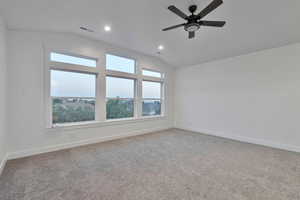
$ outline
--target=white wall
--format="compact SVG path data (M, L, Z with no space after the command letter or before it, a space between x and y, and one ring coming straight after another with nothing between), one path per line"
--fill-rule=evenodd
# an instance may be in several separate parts
M1 170L3 166L2 164L6 155L6 133L7 135L6 128L6 91L7 70L6 61L6 27L4 22L0 16L0 173L1 175Z
M288 46L267 50L246 55L180 69L176 70L175 81L175 122L177 127L220 136L287 149L300 152L300 44L296 44Z
M10 30L7 35L8 41L8 103L8 131L9 135L8 150L13 158L41 151L46 151L79 144L100 141L106 138L112 138L121 134L125 135L145 132L158 129L173 127L173 113L175 112L175 122L177 127L257 143L283 148L300 151L300 129L298 125L300 117L300 67L300 44L258 52L251 54L180 69L176 70L175 79L173 81L173 69L156 58L147 56L101 42L69 34L33 32ZM141 66L149 67L154 69L167 71L167 117L159 120L142 121L124 124L80 129L60 130L49 130L45 128L44 97L44 56L43 47L58 49L80 54L103 55L107 52L112 52L122 55L136 58ZM173 111L173 99L176 99L175 106ZM4 87L3 91L0 95L6 93Z
M107 137L113 137L121 134L125 135L172 127L173 123L172 111L173 105L173 69L156 58L147 56L101 42L84 38L79 36L68 34L33 32L10 30L8 33L8 56L9 72L8 90L9 106L10 110L9 115L9 151L12 157L16 157L29 154L40 151L44 151L51 150L62 147L68 144L76 144L88 142L99 141ZM136 122L119 125L67 130L49 130L45 128L44 97L44 56L43 47L51 48L79 54L100 55L104 56L105 52L116 53L120 55L129 56L137 59L139 65L159 70L167 70L167 75L166 85L167 89L167 117L162 119Z

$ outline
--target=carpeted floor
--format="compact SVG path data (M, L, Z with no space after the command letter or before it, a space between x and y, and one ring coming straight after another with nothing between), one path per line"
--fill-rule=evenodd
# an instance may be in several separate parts
M180 130L172 129L166 131L140 136L60 151L21 159L13 160L8 162L0 179L0 200L18 200L22 199L31 200L196 200L300 200L300 154L244 143L218 138Z

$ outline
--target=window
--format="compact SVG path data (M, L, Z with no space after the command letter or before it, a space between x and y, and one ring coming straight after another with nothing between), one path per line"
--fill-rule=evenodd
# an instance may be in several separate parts
M160 72L150 71L152 70L147 70L143 69L142 74L145 76L155 77L158 78L162 78L162 74Z
M142 98L143 96L142 109L142 115L144 116L148 116L161 115L161 84L160 82L144 81L143 82L142 87L143 91Z
M63 54L51 52L50 56L50 60L52 61L64 63L71 64L80 65L90 67L96 67L96 60L92 59L90 59L78 57L71 56Z
M134 116L134 95L135 87L134 80L130 79L120 78L107 76L106 79L106 118L109 119L130 118Z
M161 116L164 112L164 90L162 86L164 85L164 73L144 69L140 66L136 66L136 60L108 54L106 54L106 62L105 67L98 62L102 55L96 58L84 55L78 57L65 54L57 53L54 51L47 51L47 70L45 70L45 86L47 93L45 94L46 114L46 119L48 128L55 127L77 125L93 123L114 123L113 120L136 119L146 116Z
M107 54L106 57L106 69L116 71L130 73L134 74L135 72L135 60L122 57L116 56L115 55Z
M51 87L52 109L52 123L55 124L70 123L74 122L95 121L95 91L96 77L95 75L63 71L51 70Z

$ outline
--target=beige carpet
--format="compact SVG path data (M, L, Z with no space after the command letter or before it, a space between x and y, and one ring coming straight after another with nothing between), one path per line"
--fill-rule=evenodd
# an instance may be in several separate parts
M0 180L0 200L17 200L21 199L32 200L173 200L289 200L300 200L300 154L244 143L203 135L196 133L172 129L171 130L140 136L61 151L15 160L9 161Z

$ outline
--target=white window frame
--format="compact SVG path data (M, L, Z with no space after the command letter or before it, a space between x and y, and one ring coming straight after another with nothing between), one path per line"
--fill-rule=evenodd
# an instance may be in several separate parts
M161 90L160 88L161 95L160 93L160 98L143 98L141 93L141 106L144 100L160 100L161 104L161 114L159 115L147 116L143 116L143 111L141 107L141 114L143 118L146 118L158 116L165 116L165 97L165 81L164 76L165 78L165 73L157 71L151 70L152 69L142 68L149 71L152 71L161 73L161 78L149 76L143 76L142 74L142 81L144 81L155 82L160 83ZM142 86L142 83L141 84Z
M98 75L102 73L98 62L100 58L92 57L84 55L81 55L60 50L45 49L45 63L46 68L45 73L45 99L46 127L51 128L59 126L70 126L76 124L92 123L101 120L103 108L101 110L101 97L100 93L101 89L101 76ZM83 74L92 74L96 76L95 91L96 96L95 105L95 120L93 121L79 122L71 123L57 124L53 124L52 117L52 107L51 86L51 70L80 73ZM50 56L52 52L58 53L71 56L95 60L97 64L96 67L92 67L74 64L65 63L61 62L51 61Z
M113 99L128 100L132 99L133 101L133 108L134 110L133 117L124 118L108 119L106 117L106 121L114 121L123 119L124 120L129 119L133 119L137 118L137 113L136 109L137 105L136 106L137 102L136 99L137 95L136 91L136 87L137 83L136 85L137 80L134 78L129 78L122 76L123 77L118 76L114 76L107 74L106 73L106 77L111 77L124 79L133 80L134 82L134 92L133 92L134 94L133 98L118 98L106 97L105 102L106 104L108 99Z
M138 111L138 101L137 101L139 94L137 91L138 79L138 70L137 59L128 56L124 56L117 53L110 52L106 52L104 55L105 59L105 66L104 64L105 72L105 80L107 76L119 78L131 79L134 80L134 104L134 113L133 117L127 118L110 119L106 119L106 111L105 114L105 120L108 121L128 120L132 120L140 118L138 116L139 109ZM120 57L128 59L134 60L135 65L134 68L134 72L136 73L130 73L113 70L106 69L106 57L107 55L111 55ZM106 107L106 99L108 98L105 98L105 109ZM106 96L106 92L105 90L105 94Z
M44 74L44 78L45 82L44 86L45 118L45 127L52 129L69 129L111 125L142 121L153 119L158 119L166 116L165 113L165 72L154 70L149 68L145 68L139 65L138 59L112 52L106 52L96 57L79 53L69 52L71 51L49 48L44 48L44 53L45 57L44 62L45 67ZM95 121L87 122L81 122L58 124L52 124L52 109L51 86L51 70L56 70L74 72L88 74L96 74L96 87L95 117ZM132 79L134 80L134 117L130 118L110 119L106 119L106 76L121 78ZM148 81L161 82L161 115L149 116L142 116L142 104L143 100L142 95L142 80ZM109 54L126 58L135 60L135 74L111 70L106 70L106 55ZM52 61L50 59L51 52L59 53L72 56L96 60L96 67L83 66L79 65ZM162 78L143 76L142 69L158 72L162 74Z
M164 79L165 73L164 73L160 71L146 68L142 68L142 73L143 77L154 78L156 78L158 81L158 78L160 82L161 80L163 83ZM162 74L161 75L161 77L160 78L158 77L151 76L143 75L143 70L154 72Z
M120 74L121 75L130 77L130 74L131 75L135 75L131 77L135 77L136 79L137 75L137 68L138 70L137 60L135 58L128 56L121 55L117 53L107 52L104 54L105 58L105 64L104 66L107 72L110 73ZM107 64L106 57L108 55L110 55L123 58L127 59L134 60L135 65L134 68L134 73L118 71L119 70L114 70L106 69L107 66L105 65Z

